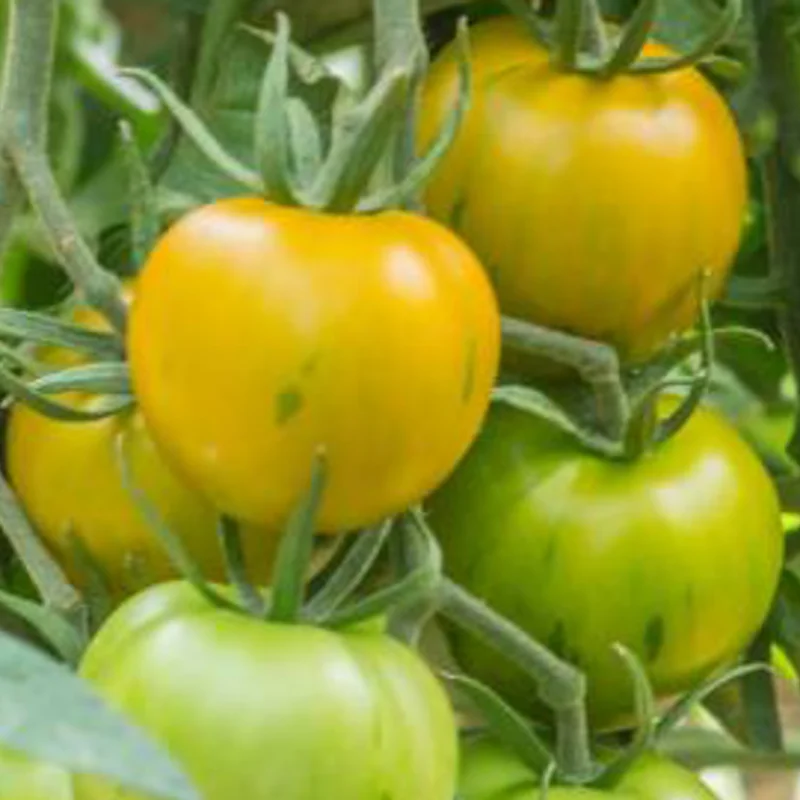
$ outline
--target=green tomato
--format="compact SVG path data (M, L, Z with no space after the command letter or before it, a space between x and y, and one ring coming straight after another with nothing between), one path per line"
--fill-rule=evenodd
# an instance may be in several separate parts
M783 540L779 502L768 474L734 428L710 410L699 409L676 436L636 461L607 461L578 447L570 437L528 414L497 405L489 416L481 437L451 479L429 502L430 521L442 545L449 576L584 672L588 680L590 714L596 726L609 727L627 723L634 691L631 676L612 646L621 642L642 660L656 693L662 697L686 690L735 658L762 624L776 589L782 560ZM456 656L468 673L492 686L527 714L536 711L536 685L516 667L469 635L453 629L451 639Z
M25 756L5 749L0 752L0 800L72 800L69 775L57 767L33 761Z
M323 794L327 800L452 800L456 780L457 738L454 717L445 692L422 660L411 650L368 625L337 633L304 625L278 625L214 607L187 584L175 583L152 588L128 601L106 623L86 653L80 672L107 701L152 735L180 763L205 800L315 800ZM139 793L120 791L99 778L79 776L75 781L76 800L144 800Z
M540 800L541 779L517 756L489 738L481 736L466 739L462 744L459 795L462 800ZM612 786L601 789L597 788L552 786L548 792L548 800L609 800L613 797L634 800L715 800L714 794L692 773L660 755L648 753L637 759L625 773Z

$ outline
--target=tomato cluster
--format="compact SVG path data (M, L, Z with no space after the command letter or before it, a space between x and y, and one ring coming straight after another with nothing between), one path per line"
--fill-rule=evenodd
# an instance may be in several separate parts
M637 659L658 701L686 692L735 662L768 616L783 562L781 508L771 477L734 428L709 408L698 408L678 431L632 451L626 438L597 453L569 427L522 408L492 402L503 354L503 316L612 346L626 371L649 363L697 322L699 302L719 296L737 251L747 199L747 166L736 124L721 95L697 69L611 75L564 69L519 20L504 15L475 24L472 35L474 93L470 110L425 190L425 210L346 210L249 194L200 204L165 228L132 284L124 347L135 409L81 423L50 418L18 402L9 414L6 472L29 518L75 585L88 591L95 571L104 578L115 610L89 644L79 672L108 702L166 747L207 800L453 800L534 800L543 779L516 753L486 737L462 739L451 701L430 665L381 616L337 626L300 609L291 620L266 618L287 564L284 531L292 531L314 469L322 463L326 481L312 524L319 539L368 535L392 516L425 521L441 547L443 575L587 679L587 714L594 732L631 728L637 687L618 645ZM450 619L441 626L458 666L487 687L497 706L557 729L535 679L498 647ZM557 771L553 799L704 800L712 796L692 774L651 751L578 787ZM454 44L437 58L423 83L417 138L422 147L436 140L457 99L464 68ZM79 775L72 781L75 800L145 799L98 776ZM64 776L31 766L30 800L43 793L55 800ZM90 390L58 393L57 401L79 411L95 411L106 399ZM49 369L86 365L87 359L52 347L35 355ZM219 545L226 520L242 534L241 571ZM687 407L669 395L651 406L653 426ZM225 579L252 584L256 609L232 601ZM164 548L153 514L181 546L192 570ZM514 365L525 390L545 379L534 362ZM88 330L109 330L99 317L81 309L73 319ZM650 41L641 54L646 60L673 57L668 48ZM434 589L417 605L436 606ZM192 581L168 582L183 570ZM646 417L626 419L629 431Z

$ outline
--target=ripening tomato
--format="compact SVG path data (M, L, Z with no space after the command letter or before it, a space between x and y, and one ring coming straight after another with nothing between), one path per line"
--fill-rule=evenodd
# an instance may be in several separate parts
M239 518L274 527L282 523L306 486L314 452L323 447L328 461L328 485L319 517L322 532L334 532L367 525L403 509L436 487L451 471L474 438L486 410L498 363L500 325L495 299L478 261L455 236L431 220L403 212L343 216L283 207L255 198L220 201L189 214L163 236L143 269L130 320L129 348L134 388L149 429L170 463L220 508Z
M431 215L451 226L471 245L491 275L503 313L615 345L627 361L644 360L673 333L689 327L697 316L700 273L709 273L704 289L709 298L718 295L737 250L748 199L746 161L738 129L722 98L695 68L659 75L622 75L609 80L557 70L545 49L534 41L519 21L506 17L483 21L472 28L471 49L475 81L471 108L456 142L428 186L427 203ZM419 139L429 143L456 98L458 79L456 49L450 45L434 63L424 88ZM665 55L665 47L649 43L644 56Z
M463 800L539 800L542 780L517 756L486 736L467 738L462 744L459 795ZM628 798L632 800L715 800L714 794L692 773L664 757L654 753L646 753L635 761L612 787L595 788L552 786L546 795L553 800L609 800L613 798Z
M205 800L318 800L453 800L457 770L457 731L447 695L418 655L371 624L337 632L301 625L279 625L213 607L186 583L158 586L129 601L112 616L89 647L81 667L81 673L110 704L125 713L171 753ZM81 776L75 780L76 800L140 800L140 794L116 790L101 779Z
M661 697L688 689L736 657L763 623L776 589L784 550L779 500L764 467L732 427L712 410L699 409L684 428L658 448L634 461L609 461L580 448L570 437L529 414L499 405L492 410L480 438L451 479L429 502L430 521L443 547L445 567L451 577L583 671L588 680L589 711L596 726L617 725L631 709L634 689L628 671L611 647L618 642L638 654L656 691ZM492 686L529 714L536 708L536 687L516 667L463 632L452 630L454 652L467 671ZM668 399L665 412L676 402Z
M105 578L112 597L118 599L176 574L156 533L149 526L123 483L116 444L121 436L126 443L132 477L172 531L181 538L200 567L210 579L224 579L223 558L217 534L217 513L204 497L188 488L166 465L150 437L139 412L134 411L90 422L66 422L50 419L17 402L11 410L6 443L6 463L11 483L35 528L59 560L75 585L86 590L92 578L81 551L84 547ZM268 581L277 544L276 535L250 526L243 531L248 566L255 581ZM55 367L77 366L83 359L71 351L49 348L38 354L41 360ZM107 401L103 398L82 393L68 393L58 398L78 408L91 409ZM75 310L75 321L95 330L104 326L98 315L84 308Z

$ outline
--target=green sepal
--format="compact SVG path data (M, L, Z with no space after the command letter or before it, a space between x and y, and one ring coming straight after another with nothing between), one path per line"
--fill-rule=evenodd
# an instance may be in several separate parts
M134 503L138 512L150 530L158 539L170 561L180 575L197 590L199 594L216 607L241 613L241 608L213 588L204 575L183 541L170 528L146 493L137 483L132 473L130 461L127 450L127 437L124 431L120 431L115 440L115 448L120 476L123 487Z
M264 598L248 578L246 567L240 525L236 520L225 515L221 515L218 521L218 535L221 543L226 569L227 578L236 591L240 604L250 614L255 617L264 617L266 607Z
M408 516L402 534L415 537L414 557L411 562L409 571L396 582L346 606L332 614L327 621L328 626L337 628L346 627L366 619L391 612L396 614L411 609L417 610L421 605L433 608L442 575L442 555L437 542L420 516L412 512Z
M404 177L397 183L369 197L358 205L359 210L367 212L377 211L389 207L405 206L410 200L418 196L456 140L459 130L469 108L472 92L472 74L470 56L469 29L466 18L462 17L459 21L456 35L459 80L457 100L447 116L433 142L422 157L418 159Z
M616 459L621 453L621 445L613 440L586 428L544 393L529 386L510 385L495 388L492 394L492 401L510 406L542 420L565 433L588 449Z
M375 528L368 529L359 534L355 542L351 545L343 559L321 588L309 601L303 615L313 621L324 623L328 619L347 601L363 582L375 563L383 548L392 529L394 519L388 519Z
M317 452L313 461L309 488L291 514L286 526L278 551L273 581L273 587L268 617L272 621L278 623L294 623L300 618L304 600L306 577L311 559L318 512L322 502L327 479L327 461L323 452Z
M585 16L585 9L584 0L559 0L556 7L555 22L554 58L557 65L566 71L571 71L577 66L583 35Z
M527 0L502 0L508 11L524 24L535 41L542 45L548 47L551 43L551 37L549 32L542 20L536 12L532 4Z
M628 70L639 58L650 36L653 24L660 8L660 0L641 0L626 23L612 55L599 74L601 78L611 78Z
M130 123L124 120L119 123L121 148L128 173L131 198L130 208L131 224L131 239L134 265L137 271L142 267L157 241L161 228L157 197L147 166L137 143Z
M731 683L758 672L771 672L771 667L766 664L744 664L730 670L723 675L711 678L679 698L662 716L656 725L655 736L656 741L667 736L681 724L685 721L692 709L718 690Z
M519 757L538 775L543 774L554 760L553 756L548 747L536 733L531 723L523 717L492 689L484 684L466 675L442 673L443 679L468 701L486 723L493 737Z
M170 87L154 74L146 70L135 68L122 69L122 73L136 78L151 88L160 98L182 130L200 152L204 155L224 174L250 191L260 194L264 191L262 183L257 173L226 151L193 109L186 105Z
M298 195L294 180L294 166L287 104L289 100L289 65L290 23L286 14L280 12L276 14L277 32L273 49L264 72L255 119L255 130L254 135L256 158L264 191L274 201L287 205L298 205Z
M689 53L673 58L645 58L632 65L629 70L635 74L655 74L669 72L696 66L713 54L723 44L729 40L737 28L743 12L743 0L726 0L725 6L721 12L718 24L708 32Z
M64 662L73 667L77 666L85 649L87 642L78 629L57 612L34 602L4 591L0 590L0 607L25 623L37 633L41 638Z
M117 360L124 356L124 352L119 338L112 333L90 330L85 327L39 313L8 308L0 308L0 336L40 344L77 350L89 354L98 359L109 360Z
M130 380L130 370L127 362L101 362L52 372L37 378L28 383L28 387L31 391L46 395L75 391L93 394L121 396L133 403L133 392Z
M293 159L295 172L300 186L307 186L311 185L320 171L324 162L324 143L321 129L311 110L305 102L299 98L291 97L287 100L286 108L290 139L293 145Z
M46 394L34 389L30 385L9 371L0 367L0 386L12 399L22 403L38 413L58 421L78 423L95 421L127 411L135 405L135 399L131 396L124 396L107 400L90 410L84 409L78 409L51 399ZM5 405L12 400L7 399Z
M350 211L356 206L376 168L391 142L399 120L402 116L411 81L410 73L402 68L389 68L374 87L361 102L354 106L346 106L333 123L331 146L317 179L308 192L306 202L313 207L335 211Z

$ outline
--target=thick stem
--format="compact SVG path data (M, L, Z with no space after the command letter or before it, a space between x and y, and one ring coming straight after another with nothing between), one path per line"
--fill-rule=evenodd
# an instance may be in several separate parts
M411 78L406 105L406 122L390 149L390 155L387 160L386 171L389 182L395 183L403 178L410 170L415 160L418 97L422 79L428 67L428 54L423 27L420 0L373 0L376 70L379 75L389 68L404 68ZM418 199L412 198L408 205L412 207L419 205Z
M439 599L439 609L442 614L514 662L536 681L540 698L552 709L556 719L558 764L562 774L576 780L592 778L594 771L589 739L585 702L586 684L584 676L571 665L558 658L546 648L528 636L525 632L451 581L444 579L441 584Z
M594 389L598 415L603 427L603 433L613 440L618 441L624 437L630 416L630 405L621 378L619 357L611 346L598 342L578 338L562 332L538 326L505 316L502 321L503 341L506 346L520 353L550 359L559 364L572 368Z
M779 139L777 148L764 159L765 202L767 215L772 267L776 278L784 287L786 301L780 312L780 321L794 375L800 375L800 229L796 222L800 217L800 182L792 171L792 165L797 156L796 143L800 141L800 123L796 111L797 98L800 94L800 79L791 22L797 22L799 15L782 0L752 0L752 10L757 28L760 57L764 81L769 97L779 116ZM800 425L796 425L795 432L788 449L796 458L800 453Z
M0 526L15 552L28 572L45 605L70 617L77 615L82 605L81 596L69 582L61 568L47 550L35 532L20 505L12 489L4 479L0 476Z
M9 144L9 154L32 204L40 216L50 243L69 277L89 305L101 312L118 332L124 332L127 313L118 279L102 268L81 236L57 185L44 151L26 146L25 142L14 137Z
M47 142L48 111L55 47L59 0L11 0L2 87L0 91L0 149L5 150L5 144L11 135L33 147L44 150ZM24 199L24 191L4 151L0 163L0 263L8 241L16 213Z

